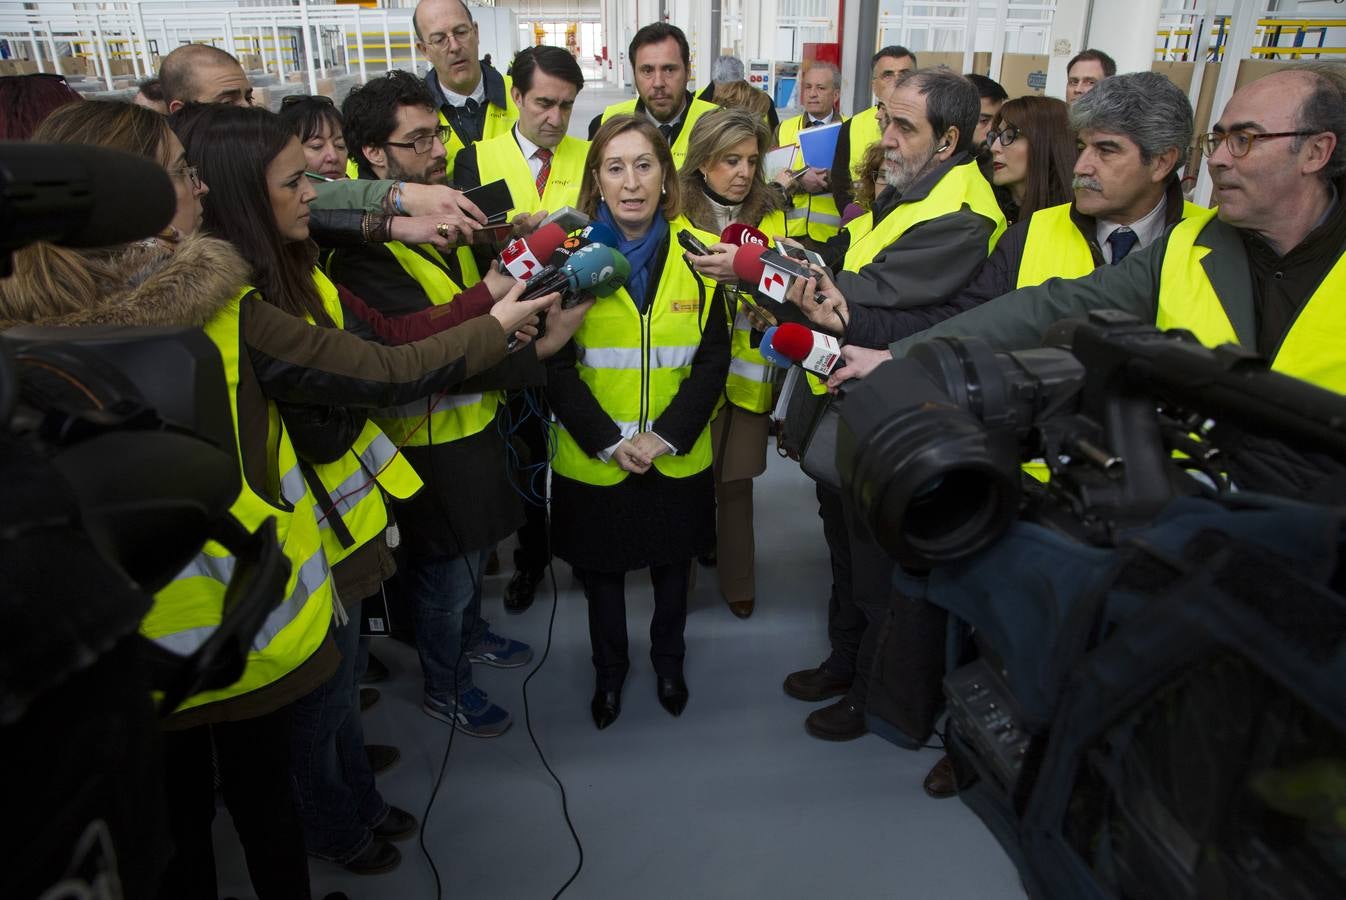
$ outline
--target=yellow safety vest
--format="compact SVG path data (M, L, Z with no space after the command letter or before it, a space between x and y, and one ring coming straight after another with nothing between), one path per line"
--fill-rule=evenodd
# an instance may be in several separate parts
M1071 219L1072 204L1067 203L1037 211L1030 219L1015 288L1036 286L1054 277L1066 279L1081 277L1090 273L1095 267L1094 257L1087 241ZM1183 219L1204 209L1189 202L1183 202Z
M707 299L704 284L683 260L677 233L686 229L706 243L714 242L714 235L696 230L683 218L672 220L660 278L653 298L642 316L624 287L612 295L598 298L575 335L578 374L627 440L651 428L689 374L702 338L703 306ZM586 453L558 422L556 455L552 462L553 470L562 476L598 487L619 484L629 475L614 462L604 463ZM708 468L712 455L708 422L688 452L658 456L653 464L665 477L686 478Z
M858 217L846 226L852 237L843 265L845 271L858 272L882 251L895 242L911 227L958 211L965 206L995 223L995 227L988 240L987 255L991 252L1006 227L1006 222L990 186L973 161L953 167L933 188L925 198L909 203L900 204L875 226L872 211Z
M849 121L849 159L847 165L847 173L852 182L858 179L856 171L860 165L868 148L882 139L882 131L879 126L877 116L877 106L872 105L854 114Z
M566 136L554 150L550 173L541 197L537 194L536 181L511 129L508 134L476 144L480 184L487 184L503 178L507 183L513 200L515 213L528 214L541 210L552 212L565 206L578 207L580 186L590 142Z
M499 107L488 101L485 106L486 111L481 141L489 140L509 133L518 118L518 112L511 95L512 80L509 75L504 75L505 108ZM453 128L449 126L444 143L447 152L446 173L449 183L453 184L454 168L457 155L466 145ZM442 110L438 114L441 125L448 127L449 123Z
M1212 347L1225 343L1238 343L1237 335L1200 261L1212 250L1195 245L1198 236L1216 215L1214 209L1198 209L1175 227L1169 237L1161 269L1156 325L1160 329L1183 328L1191 331L1202 344ZM1339 393L1346 393L1346 345L1341 337L1346 333L1346 310L1340 300L1346 293L1346 254L1341 256L1302 308L1271 359L1271 369Z
M369 541L382 538L387 526L386 504L379 487L398 500L407 500L420 490L424 483L397 447L372 420L367 420L355 441L342 457L329 463L314 464L312 468L327 495L319 504L320 529L329 564L333 566ZM336 287L320 270L314 269L313 278L326 311L338 328L344 327L344 314ZM333 515L339 516L352 540L349 546L344 545L330 521Z
M812 195L801 192L792 197L793 206L785 215L787 222L787 237L808 237L818 241L825 241L837 234L841 226L841 214L831 193ZM783 146L799 144L798 136L804 122L806 113L781 122L779 130L779 145Z
M268 485L252 485L243 473L241 491L229 510L251 533L270 517L276 520L276 537L291 568L283 597L254 636L242 677L230 686L193 695L180 705L181 711L243 695L272 684L303 664L320 647L328 631L334 600L328 564L318 527L314 499L308 489L291 442L273 402L268 404L275 457L268 469ZM141 633L168 651L188 656L200 647L221 623L226 590L237 560L222 546L208 541L199 554L155 598L154 606L141 623ZM221 353L236 439L236 453L243 457L238 435L239 364L241 355L240 308L244 302L265 302L248 285L205 326L205 332Z
M494 420L499 406L504 402L504 391L490 391L482 393L442 393L393 408L380 410L375 419L376 423L399 447L449 443L481 432ZM431 259L398 242L388 242L385 246L408 274L420 285L428 300L435 306L452 302L464 289L454 282L442 257L432 245L418 245ZM473 262L471 272L475 284L476 268ZM465 263L463 273L469 272Z
M684 161L688 150L691 133L697 120L704 114L719 109L717 105L693 96L687 108L678 134L671 146L671 153L675 168L680 168ZM611 105L603 113L602 121L605 122L615 115L635 114L638 98Z

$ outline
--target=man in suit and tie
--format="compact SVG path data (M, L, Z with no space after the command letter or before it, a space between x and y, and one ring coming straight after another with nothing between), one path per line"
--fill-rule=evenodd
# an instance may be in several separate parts
M555 211L562 206L576 206L590 142L566 135L576 98L584 83L583 74L573 56L563 48L547 46L525 48L513 59L511 96L520 116L511 132L460 150L454 168L458 188L465 190L502 179L509 185L516 215ZM541 581L550 558L545 507L539 501L525 504L526 522L518 531L519 545L514 552L515 571L505 590L504 605L507 612L522 613L532 604L537 584ZM510 414L519 426L517 433L528 448L531 466L521 473L524 492L545 490L545 472L532 467L545 466L547 455L547 409L540 391L530 396L520 393L510 397Z
M822 244L838 232L841 223L840 214L831 190L829 169L825 167L809 167L797 176L787 172L780 173L775 180L791 204L786 213L787 236L802 240L809 239ZM841 72L835 64L825 61L814 61L807 66L800 80L799 93L804 110L799 116L781 122L777 135L777 146L798 145L800 131L845 121L836 108L841 86Z

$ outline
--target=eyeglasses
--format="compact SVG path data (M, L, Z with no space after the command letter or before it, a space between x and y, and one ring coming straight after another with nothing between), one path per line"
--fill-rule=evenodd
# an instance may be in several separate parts
M451 37L460 47L471 37L474 27L470 25L461 25L446 33L439 33L433 34L426 39L425 43L437 49L442 49Z
M440 125L431 133L417 138L409 142L384 141L384 146L412 149L418 155L423 155L431 151L435 141L444 142L448 139L451 129L446 125Z
M1226 145L1232 158L1240 158L1247 156L1255 141L1276 138L1310 136L1320 132L1306 131L1267 133L1239 130L1234 130L1229 132L1212 132L1199 136L1198 143L1204 155L1208 158L1212 157L1222 144Z
M194 190L201 190L202 183L196 167L192 166L183 166L169 171L170 174L179 178L185 178L191 185Z
M999 141L1002 147L1007 147L1013 144L1020 135L1022 131L1014 125L1003 129L988 131L986 138L986 143L988 147Z
M281 104L281 108L284 109L303 103L312 103L335 108L335 104L332 98L324 95L300 95L289 95L282 98Z

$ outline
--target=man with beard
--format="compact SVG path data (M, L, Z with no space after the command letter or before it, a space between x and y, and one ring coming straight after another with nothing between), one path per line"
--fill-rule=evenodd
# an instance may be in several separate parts
M505 445L496 421L506 391L546 382L537 355L551 350L540 341L461 386L462 393L437 395L396 409L381 411L375 420L413 464L427 488L395 510L408 560L401 573L410 601L425 682L423 711L473 736L494 737L509 728L511 717L473 685L472 662L501 667L523 666L533 657L528 645L494 634L480 615L483 564L490 549L524 522L521 502L508 477ZM393 178L415 183L443 183L447 157L434 102L424 83L406 72L394 71L353 90L343 105L347 142L361 178ZM328 262L329 275L382 313L395 316L450 302L478 279L476 265L466 247L453 255L441 255L433 246L392 243L337 249ZM547 340L554 343L568 331L560 316L551 316ZM491 270L482 281L510 279Z
M878 113L888 187L874 200L872 211L853 221L825 245L824 256L836 273L836 286L850 303L852 321L870 311L877 315L929 313L931 323L949 312L941 310L981 266L1005 227L1004 217L975 161L973 137L981 107L976 88L959 74L942 70L919 70L900 76L884 96ZM831 653L820 666L791 673L785 680L785 692L799 700L816 701L839 696L837 703L813 711L805 720L808 733L826 740L851 740L866 733L866 707L882 623L902 601L894 600L891 584L894 565L850 510L841 493L819 483L818 492L824 531L832 556L833 586L828 625ZM922 696L939 690L938 666L922 668L934 680L911 687ZM933 633L943 622L916 622ZM807 309L814 296L796 298ZM920 647L937 657L939 646ZM915 623L909 609L903 625Z

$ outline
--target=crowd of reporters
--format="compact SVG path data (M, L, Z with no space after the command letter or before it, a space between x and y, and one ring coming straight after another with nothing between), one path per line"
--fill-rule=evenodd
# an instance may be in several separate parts
M360 638L361 609L397 570L413 618L426 713L478 738L503 734L512 717L473 683L472 665L525 666L532 648L493 630L482 615L484 573L495 544L519 534L505 609L524 612L553 554L569 564L585 589L595 676L590 715L601 730L619 719L628 660L625 573L649 568L656 601L649 631L658 702L675 717L689 704L684 633L694 560L712 561L728 610L744 619L756 609L753 480L764 472L780 378L762 351L763 322L735 265L744 233L815 250L827 268L795 281L786 300L806 322L843 340L844 366L805 389L821 407L838 388L928 335L979 335L1002 347L1034 346L1051 321L1095 307L1124 308L1158 324L1257 349L1282 371L1343 391L1335 293L1346 229L1337 180L1346 166L1346 90L1336 70L1306 66L1240 88L1200 144L1215 183L1218 214L1185 201L1183 171L1194 137L1188 98L1161 74L1118 74L1107 55L1089 50L1070 62L1069 100L1009 96L990 78L917 68L915 53L887 46L871 59L875 104L847 120L839 114L840 69L818 61L800 73L801 114L784 119L726 63L700 97L689 92L690 49L680 29L661 23L640 28L629 47L638 98L611 106L590 123L588 141L569 136L570 116L585 79L570 52L547 46L524 49L503 75L477 58L477 26L459 0L424 0L415 11L416 40L432 67L423 79L396 70L353 90L339 108L325 97L287 97L278 115L252 107L248 76L229 54L201 44L176 49L131 104L52 95L50 116L15 104L10 136L107 147L159 162L174 182L178 212L164 233L134 245L80 252L39 244L16 253L13 276L0 283L2 323L172 325L204 329L224 358L244 488L232 511L247 525L273 515L292 570L285 598L265 624L238 684L189 698L164 724L166 795L175 848L158 880L160 897L215 897L211 834L216 774L261 897L308 897L308 855L366 874L391 870L417 819L382 798L374 776L398 751L365 744L358 711L368 643ZM816 493L831 560L827 658L784 679L789 695L821 705L805 719L811 735L845 741L865 734L894 607L893 564L835 486L820 478ZM563 305L556 292L533 298L496 259L504 241L462 191L502 180L510 187L513 237L531 234L549 211L572 206L598 225L631 268L624 285L595 300ZM185 652L218 620L228 558L210 546L158 597L142 633ZM1258 448L1234 470L1249 487L1311 497L1338 474L1291 451ZM938 708L941 642L927 640L908 665L907 700L928 711L926 732L904 736L919 747ZM768 151L841 122L833 163L767 172ZM915 634L939 634L943 621L909 604L901 621ZM925 786L936 797L953 793L949 768L939 765Z

